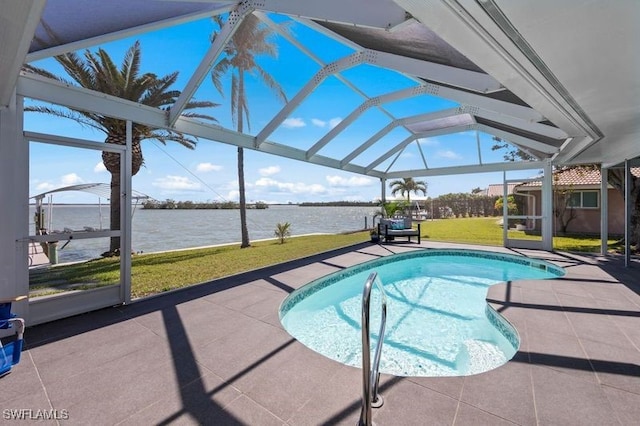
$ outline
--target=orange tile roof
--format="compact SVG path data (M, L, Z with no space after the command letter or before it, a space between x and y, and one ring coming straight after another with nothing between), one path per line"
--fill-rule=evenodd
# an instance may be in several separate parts
M600 185L601 181L601 174L600 169L592 169L572 168L554 172L553 184L561 186L589 186ZM522 187L542 187L542 180L537 180L519 185ZM640 177L640 167L630 169L632 174L637 177Z

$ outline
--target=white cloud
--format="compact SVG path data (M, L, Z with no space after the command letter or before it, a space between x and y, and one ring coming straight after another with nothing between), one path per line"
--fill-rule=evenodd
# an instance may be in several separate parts
M299 118L295 118L291 117L293 118L286 118L282 124L285 128L299 128L307 126L303 119Z
M329 120L329 127L332 128L336 127L342 120L342 118L338 117L336 117Z
M75 173L70 173L61 177L61 183L66 186L78 184L83 182L85 181L81 178Z
M312 118L311 121L312 124L318 127L325 127L327 124L327 122L316 118Z
M52 190L57 187L56 186L49 182L42 182L37 185L36 188L39 192L46 192L50 190Z
M300 182L282 182L266 177L258 179L255 183L255 187L268 190L274 190L281 192L295 194L318 194L325 193L326 189L323 185L317 184L308 184Z
M199 172L207 172L218 171L222 170L222 166L218 165L215 165L209 162L204 162L206 163L199 163L196 167L196 171Z
M423 146L437 146L440 144L439 143L438 139L434 138L428 138L426 139L419 139L419 143Z
M449 150L439 150L436 154L436 156L440 158L453 159L460 159L463 157L457 153L453 151Z
M102 173L107 171L106 167L105 167L103 162L101 161L95 165L93 171L96 173Z
M339 117L335 117L327 121L316 118L311 118L311 123L315 126L323 128L328 126L329 128L333 128L339 124L342 120L343 119Z
M171 175L167 175L166 177L155 179L152 185L167 191L197 191L201 189L201 185L199 183L192 181L187 177Z
M374 181L372 179L362 176L355 176L347 178L341 176L333 175L327 175L326 179L332 187L361 187L368 186L372 185Z
M270 176L279 173L282 169L278 166L270 166L259 169L259 174L262 176Z

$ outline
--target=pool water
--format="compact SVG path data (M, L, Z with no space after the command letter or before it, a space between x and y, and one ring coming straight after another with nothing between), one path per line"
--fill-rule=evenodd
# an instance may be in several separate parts
M386 330L380 366L380 372L401 376L455 376L475 374L498 367L511 359L517 350L519 342L516 330L489 306L485 300L488 287L496 283L524 279L547 279L563 275L562 269L543 262L520 257L478 251L449 250L445 251L420 251L391 256L356 266L313 282L295 291L282 303L280 315L283 326L292 336L311 349L332 359L353 366L361 366L361 315L363 286L370 273L375 271L384 286L388 301ZM377 342L380 323L380 292L374 285L372 292L371 310L372 352Z

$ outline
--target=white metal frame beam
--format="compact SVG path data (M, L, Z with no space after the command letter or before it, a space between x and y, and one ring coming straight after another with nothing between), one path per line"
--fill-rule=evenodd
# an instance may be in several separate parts
M426 79L433 81L482 93L489 93L505 89L497 80L487 74L458 68L403 56L378 51L372 64L389 69L395 70L405 74Z
M427 87L422 85L396 91L372 98L366 100L336 126L332 129L315 144L307 150L307 158L310 158L326 145L341 132L345 129L370 108L386 103L409 98L427 93Z
M363 51L354 53L329 64L320 69L314 76L276 115L257 135L255 141L255 147L258 148L266 139L269 135L273 133L276 129L289 115L296 108L303 102L305 98L311 94L315 88L321 84L326 78L340 71L353 67L362 63L365 59L367 52Z
M389 150L372 162L366 166L366 170L371 170L383 162L396 153L403 149L412 142L420 139L443 135L467 131L472 129L474 125L463 125L459 126L454 126L410 135L394 147Z
M543 167L546 162L540 161L532 161L528 162L515 162L493 163L486 163L482 165L472 165L454 166L438 168L422 169L386 173L384 177L387 179L396 179L408 177L423 177L448 175L469 174L492 172L511 171L522 170L539 169Z
M23 0L21 1L6 1L2 3L2 28L1 32L2 46L0 58L0 73L2 81L0 83L0 107L8 106L13 96L18 75L28 53L30 44L35 32L45 5L46 0Z
M388 133L398 127L421 121L425 121L448 117L455 114L460 109L456 107L450 109L427 113L401 119L397 119L388 124L350 153L342 159L340 163L345 166L347 164L352 160L360 155Z
M84 49L113 41L118 40L153 31L203 19L211 16L228 12L236 5L230 4L213 11L209 10L202 12L192 13L160 21L106 34L40 50L30 53L25 57L27 63L67 53Z

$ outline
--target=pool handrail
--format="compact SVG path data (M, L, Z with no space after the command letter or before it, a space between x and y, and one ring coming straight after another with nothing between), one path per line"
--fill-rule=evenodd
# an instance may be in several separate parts
M372 407L378 408L383 405L383 397L378 393L379 383L379 366L386 325L387 303L387 299L385 291L381 282L377 277L377 272L372 272L365 283L363 291L362 308L362 358L363 392L362 405L359 423L359 426L370 426L372 423ZM370 355L370 307L371 291L374 283L379 287L381 294L381 321L372 369Z

